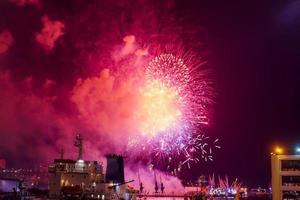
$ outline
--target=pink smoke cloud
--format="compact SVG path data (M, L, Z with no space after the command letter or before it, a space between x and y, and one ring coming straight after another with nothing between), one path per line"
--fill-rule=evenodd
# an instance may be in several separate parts
M135 52L136 59L134 65L137 66L141 66L143 63L143 58L148 55L148 50L146 49L137 49Z
M26 159L31 162L49 162L57 155L60 148L66 148L71 149L73 137L75 131L73 127L74 122L66 116L57 112L53 106L53 99L48 97L40 97L34 93L31 86L33 79L31 78L27 78L18 83L14 83L9 72L0 71L0 111L0 128L1 132L0 155L4 155L8 153L13 156L13 160L17 163L22 162ZM70 141L70 145L66 144L66 141ZM30 145L27 144L30 140Z
M102 69L98 75L89 77L84 79L79 78L72 90L70 100L73 104L77 112L75 116L79 121L83 131L88 135L87 147L87 152L94 152L90 155L98 155L94 156L87 155L91 158L98 158L108 153L118 153L123 154L125 150L130 137L139 133L138 126L140 118L137 113L140 84L142 80L140 75L143 69L143 65L145 61L144 57L148 54L147 50L141 49L137 43L134 35L128 35L123 38L123 45L116 45L111 52L111 62L107 64L107 68ZM114 66L118 66L117 70Z
M44 84L43 87L45 90L49 89L50 88L56 84L56 82L52 80L47 79Z
M0 33L0 55L3 54L8 51L8 50L12 45L14 41L13 37L9 31L7 30Z
M102 70L98 76L94 76L84 79L79 78L71 91L66 91L71 93L70 100L75 112L65 113L58 111L55 107L58 98L54 90L57 86L57 82L47 78L36 93L36 88L32 86L35 79L32 75L27 77L20 83L15 83L12 79L9 72L1 72L1 76L0 83L3 88L0 93L2 98L0 101L0 110L7 114L0 114L3 124L0 124L0 130L8 130L6 133L21 140L14 140L11 138L2 145L8 144L4 149L18 156L17 149L27 145L22 139L23 137L36 138L36 144L30 148L26 149L23 156L33 160L48 161L59 156L59 152L61 148L65 149L66 155L76 158L76 150L73 146L74 135L79 132L84 136L85 140L84 145L85 159L97 160L108 153L124 153L128 138L137 132L137 128L138 118L133 111L136 110L138 89L138 77L134 71L123 76L121 73L113 72L107 68ZM127 54L127 62L119 65L127 66L135 63L138 57L142 57L146 54L142 51L136 55L133 49L131 55ZM128 37L128 43L132 44L135 40L134 37ZM124 46L117 50L114 52L123 52ZM32 153L38 148L39 154ZM13 102L8 100L13 98ZM17 146L21 147L14 149Z
M128 78L125 82L117 82L116 78L111 74L109 69L103 69L99 76L88 78L84 80L78 79L77 83L73 90L71 100L76 106L78 110L80 119L84 122L87 129L95 130L98 134L111 139L115 142L116 146L123 143L126 146L126 140L130 134L136 132L136 119L133 111L137 105L135 89L137 89L132 78Z
M112 51L112 56L115 61L118 62L126 57L130 54L134 54L135 51L137 47L136 40L134 35L126 35L123 39L123 46L119 47L118 45L113 53Z
M9 0L9 2L16 4L18 6L34 5L38 6L39 7L41 5L40 0Z
M124 37L123 40L125 44L121 51L121 55L126 55L133 52L133 51L135 47L135 36L133 35L128 35Z
M59 21L54 21L50 20L48 16L46 15L41 18L43 26L42 30L38 33L36 35L36 41L47 51L48 51L52 50L55 46L56 41L65 33L63 31L65 26L63 22Z
M140 185L140 181L143 185L145 194L146 193L153 194L155 190L155 176L159 187L160 188L161 181L162 182L165 188L165 193L172 194L184 194L184 187L181 182L177 177L171 176L162 172L156 170L156 171L153 170L148 167L146 167L143 165L135 164L135 166L129 166L125 167L125 174L126 180L131 181L129 180L134 180L134 182L130 183L130 186L132 186L137 189L139 189Z
M10 73L0 72L0 130L3 141L0 145L0 155L12 155L13 159L22 162L25 158L33 162L50 161L59 156L59 150L64 147L67 158L76 158L76 149L73 145L75 133L83 133L84 141L84 159L98 160L103 158L103 154L122 152L129 136L136 133L137 117L133 111L137 105L135 96L138 90L139 76L151 50L151 46L175 41L174 36L180 35L179 31L169 27L180 24L172 18L162 17L161 10L167 9L165 3L154 4L146 1L136 1L134 5L127 1L95 1L84 6L73 13L65 13L71 17L66 17L68 28L68 38L71 44L68 48L75 52L73 56L67 50L65 41L61 41L62 53L51 58L59 58L58 68L69 72L63 81L47 79L49 77L57 77L61 70L49 70L36 73L36 62L25 61L31 71L22 82L16 82ZM64 34L65 22L58 20L53 20L46 15L42 17L42 28L35 36L35 40L47 52L51 51L57 44L59 40ZM36 5L40 4L41 0L9 0L19 6ZM37 56L37 63L47 66L50 59ZM58 110L56 104L66 104L72 108L66 111ZM41 73L45 79L36 89L33 84L37 79L41 79ZM12 43L5 43L5 53ZM70 84L70 79L78 81L75 85ZM18 66L5 66L9 69L14 68L18 70ZM72 73L74 68L80 74ZM65 60L72 65L64 65ZM150 179L153 175L144 175ZM47 5L52 5L49 0ZM64 87L64 92L59 90ZM134 35L125 35L129 33ZM61 92L63 97L59 96Z

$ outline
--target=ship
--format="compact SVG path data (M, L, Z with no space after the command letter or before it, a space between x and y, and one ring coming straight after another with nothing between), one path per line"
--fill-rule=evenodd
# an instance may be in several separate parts
M91 199L112 200L114 199L135 200L137 192L127 184L133 181L125 181L124 172L124 156L113 154L106 155L107 166L106 169L106 173L103 172L103 163L96 161L91 161L83 160L82 151L83 153L83 139L81 135L77 133L74 145L78 148L78 156L77 160L69 159L65 159L62 151L60 159L54 159L54 162L48 167L49 177L49 199Z

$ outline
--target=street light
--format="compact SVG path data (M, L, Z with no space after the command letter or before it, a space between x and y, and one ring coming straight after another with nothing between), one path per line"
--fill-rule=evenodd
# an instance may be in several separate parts
M300 154L300 147L298 145L295 149L296 154Z
M279 147L276 147L275 149L275 153L278 154L282 154L283 153L283 149ZM299 150L300 150L300 149L299 148Z

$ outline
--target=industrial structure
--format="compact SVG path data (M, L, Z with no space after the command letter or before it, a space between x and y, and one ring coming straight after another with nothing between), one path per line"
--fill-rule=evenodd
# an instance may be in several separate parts
M273 200L292 199L295 197L298 199L300 195L300 155L283 155L283 150L280 148L276 148L275 153L271 153L271 158L272 180L272 194Z
M76 137L75 146L78 147L78 156L77 160L65 159L63 157L63 151L60 159L55 159L53 164L49 166L49 197L55 199L65 197L74 198L99 199L105 200L108 199L135 199L135 192L127 187L124 177L124 170L123 157L118 155L107 155L107 164L106 175L103 173L103 164L96 161L85 161L82 154L83 140L79 133Z

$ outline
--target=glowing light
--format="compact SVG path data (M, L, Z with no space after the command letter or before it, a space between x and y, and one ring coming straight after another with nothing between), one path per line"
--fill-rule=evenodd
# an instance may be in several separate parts
M300 147L298 145L295 149L296 154L300 154Z
M275 153L278 154L282 154L283 153L283 149L279 147L276 147L275 149Z

